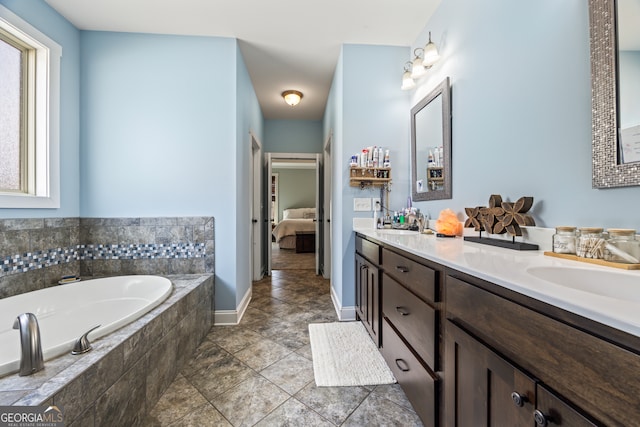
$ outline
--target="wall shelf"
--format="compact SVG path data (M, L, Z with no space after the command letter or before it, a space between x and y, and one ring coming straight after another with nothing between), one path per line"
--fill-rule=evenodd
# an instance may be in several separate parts
M383 186L388 185L391 181L391 167L361 167L351 166L349 172L350 186L363 188L367 186Z

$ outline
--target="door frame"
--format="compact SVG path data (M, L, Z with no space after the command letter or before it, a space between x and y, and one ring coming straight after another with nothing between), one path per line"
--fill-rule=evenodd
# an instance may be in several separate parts
M322 154L316 153L290 153L268 152L264 154L265 164L265 180L270 185L263 185L264 193L264 200L270 200L270 194L271 190L270 186L273 162L277 160L311 160L315 161L316 167L316 223L316 237L320 234L319 227L323 222L322 209L323 200L318 200L322 195L323 182L319 177L321 177L322 159ZM267 259L265 263L266 269L265 273L269 276L271 276L272 267L271 262L272 253L270 233L271 226L270 222L271 214L271 203L265 203L265 220L262 222L268 222L268 231L263 236L263 243L267 250L265 251ZM323 253L318 246L318 239L316 239L316 274L319 274Z

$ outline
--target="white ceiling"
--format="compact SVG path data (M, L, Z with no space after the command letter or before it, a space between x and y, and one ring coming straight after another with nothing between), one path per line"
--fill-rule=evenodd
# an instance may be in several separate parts
M320 120L323 115L341 45L346 43L409 46L414 42L441 0L175 0L45 0L79 29L90 30L228 37L237 38L265 119L293 119ZM280 94L289 88L303 92L304 97L297 107L286 106ZM398 64L398 80L399 84L404 64Z

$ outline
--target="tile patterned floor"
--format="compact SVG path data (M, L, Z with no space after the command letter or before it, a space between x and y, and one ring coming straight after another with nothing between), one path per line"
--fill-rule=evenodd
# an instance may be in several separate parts
M281 270L315 269L315 253L296 253L294 249L281 249L277 243L273 242L272 245L272 270Z
M149 427L166 426L422 426L420 421L398 385L367 387L315 387L308 333L308 323L338 321L329 293L329 281L315 275L313 270L273 270L272 277L254 283L252 300L239 326L215 326L198 349L192 360L181 372L150 413L146 423Z

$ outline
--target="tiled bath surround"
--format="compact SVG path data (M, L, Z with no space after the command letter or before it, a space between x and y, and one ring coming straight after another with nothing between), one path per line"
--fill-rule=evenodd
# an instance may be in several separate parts
M0 219L0 298L11 296L55 285L62 276L68 275L95 276L93 277L133 274L169 274L214 273L214 219L210 217L176 217L172 218L57 218L35 219Z
M67 275L78 275L80 271L80 266L76 251L79 241L80 218L48 218L46 219L0 219L0 298L6 297L44 288L56 284L61 277ZM45 258L44 254L55 254L60 256ZM72 252L73 256L68 256L68 251Z
M162 394L213 324L214 290L214 217L183 217L177 218L63 218L41 219L0 219L0 298L53 286L65 275L80 275L84 278L133 274L150 274L166 276L174 282L174 291L165 302L138 320L95 342L93 351L81 356L64 355L45 363L45 369L31 376L20 377L16 374L0 378L0 405L21 405L58 404L64 407L66 425L136 425Z
M78 356L64 355L45 363L45 369L31 376L20 377L16 374L2 378L0 382L0 405L32 405L51 404L60 405L64 408L65 425L70 426L88 425L93 426L137 425L171 383L179 370L184 366L211 327L213 316L214 286L213 276L209 274L167 276L174 285L174 291L163 303L139 319L109 335L95 341L91 352Z

